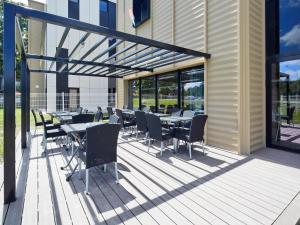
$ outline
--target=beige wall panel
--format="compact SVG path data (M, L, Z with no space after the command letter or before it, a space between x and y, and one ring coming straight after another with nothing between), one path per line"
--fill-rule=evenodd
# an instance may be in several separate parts
M264 81L265 73L264 64L265 60L264 55L264 47L265 49L264 40L264 1L258 0L250 0L249 3L249 52L250 56L249 60L250 92L249 98L250 100L250 151L252 152L256 150L265 146L265 104Z
M172 18L173 10L173 4L171 0L166 1L156 0L152 0L152 13L153 39L159 41L171 44L173 39L172 36L172 24L173 16Z
M239 149L239 140L238 103L238 81L239 77L238 70L238 1L234 0L221 1L217 0L208 0L208 6L207 19L208 23L207 28L208 48L208 52L212 54L212 58L208 62L207 93L207 113L209 116L207 126L207 144L231 150L238 151Z
M176 0L175 3L175 44L184 47L202 51L204 50L205 42L205 25L204 20L205 13L204 0L191 1L183 0Z

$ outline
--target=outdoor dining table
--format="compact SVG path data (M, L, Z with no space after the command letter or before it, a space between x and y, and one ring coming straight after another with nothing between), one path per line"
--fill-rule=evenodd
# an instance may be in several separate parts
M177 124L189 122L192 120L192 117L188 117L174 116L166 116L164 117L160 117L161 122L167 123L170 124L179 125Z
M50 112L49 114L54 117L59 118L57 117L68 116L74 116L80 114L77 112L62 111L60 112Z
M70 144L70 139L71 135L73 135L81 133L86 132L86 129L89 127L100 124L99 122L91 122L89 123L83 123L71 124L67 124L61 125L61 129L67 134L67 146L71 145ZM74 142L72 142L71 149L72 150L71 155L72 155L70 160L69 161L66 166L60 168L62 169L66 168L70 163L75 156L76 154L76 150L74 153Z

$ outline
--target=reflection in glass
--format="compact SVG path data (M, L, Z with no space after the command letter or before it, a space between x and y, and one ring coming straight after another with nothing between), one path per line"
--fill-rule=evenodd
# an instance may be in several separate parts
M277 64L273 64L272 71L272 140L273 144L287 147L292 148L300 149L300 60L294 60L292 61L288 61Z
M280 0L280 13L279 11L280 17L280 23L279 27L280 37L280 54L296 53L300 51L300 2L298 1L294 1Z
M129 109L133 109L135 110L139 109L139 80L132 80L128 82L128 89L129 93L128 94L128 107Z
M182 70L181 77L181 83L182 103L182 108L186 110L193 110L201 112L204 112L204 70L203 66L198 68L191 69L183 71Z
M152 109L154 108L156 104L155 103L155 78L153 75L152 77L148 77L141 79L141 108L143 108L146 106Z
M158 77L158 111L163 113L167 112L168 114L170 113L172 108L177 107L178 107L178 82L177 73L169 73L171 74L166 74Z

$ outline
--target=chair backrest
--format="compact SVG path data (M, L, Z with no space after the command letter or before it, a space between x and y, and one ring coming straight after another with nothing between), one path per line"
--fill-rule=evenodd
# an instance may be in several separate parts
M150 106L150 111L153 113L155 113L156 109L156 107L154 106Z
M86 169L96 166L101 165L106 163L115 162L117 161L117 145L120 126L119 124L101 124L87 128L86 137L87 148L86 151Z
M118 116L113 114L113 116L112 114L109 118L109 124L118 124L119 122L119 117Z
M165 105L164 104L160 104L160 108L165 108Z
M33 115L35 123L36 126L37 124L37 119L36 114L34 109L31 109L31 111Z
M116 114L119 118L119 122L121 125L121 127L124 127L124 120L122 110L118 109L115 109Z
M78 114L80 115L76 115L72 117L72 123L89 123L94 121L94 115L92 114Z
M135 111L136 122L137 126L137 130L144 132L146 132L148 130L147 127L146 113L142 111Z
M82 113L83 108L82 107L78 107L76 110L77 113L80 114Z
M151 114L146 114L147 126L149 133L149 137L156 140L161 141L162 141L162 127L160 119L158 116Z
M196 115L198 116L194 116L191 123L190 134L189 133L190 138L190 142L203 141L204 137L204 132L205 126L208 116L206 115Z
M113 115L114 114L112 108L113 107L107 107L107 111L109 116Z
M171 114L173 110L174 107L172 105L168 105L166 110L166 114Z
M101 110L100 112L99 108L95 115L95 121L98 122L101 120L103 120L103 114Z
M186 110L184 111L183 112L183 117L194 117L195 113L195 111L190 110Z
M123 109L128 109L128 106L127 105L123 105Z
M288 117L291 119L293 119L293 115L295 111L295 106L294 106L290 108L289 107Z
M99 107L98 105L97 110L102 112L102 109L100 105Z
M142 108L142 111L146 112L144 113L149 113L150 112L150 108L146 106L147 107Z
M172 116L181 116L182 112L182 110L177 108L173 108L172 112L171 113Z
M46 125L44 117L42 111L39 111L39 114L43 125L45 134L47 133Z

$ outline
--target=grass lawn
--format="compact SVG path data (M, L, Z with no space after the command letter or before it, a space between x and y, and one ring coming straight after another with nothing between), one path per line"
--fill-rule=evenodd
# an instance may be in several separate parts
M3 119L4 121L3 109L0 109L0 161L2 161L3 157ZM22 109L18 108L16 110L16 137L20 131L21 127L21 110ZM30 120L31 128L34 127L34 120L32 115L30 112Z

